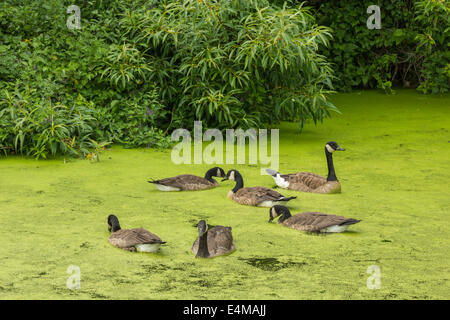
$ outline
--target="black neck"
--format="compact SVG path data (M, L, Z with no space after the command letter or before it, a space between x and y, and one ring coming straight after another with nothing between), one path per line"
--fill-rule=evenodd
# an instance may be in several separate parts
M112 221L112 225L111 228L112 232L117 232L115 231L121 230L121 229L120 225L118 221Z
M278 221L278 223L281 223L287 219L291 217L291 215L289 211L285 211L281 216Z
M216 176L217 172L216 173L216 169L212 168L213 169L209 169L206 173L204 177L207 180L211 182L215 182L215 180L211 178L214 176Z
M199 243L198 250L196 256L198 257L202 257L204 258L209 257L209 254L207 240L207 232L206 232L201 236L199 238Z
M234 174L234 179L236 183L235 187L232 189L233 193L235 193L240 189L244 187L243 179L239 172L238 174L238 172L235 171Z
M334 166L333 162L332 153L329 152L325 146L325 152L327 160L328 170L327 182L328 181L337 181L337 178L335 173Z

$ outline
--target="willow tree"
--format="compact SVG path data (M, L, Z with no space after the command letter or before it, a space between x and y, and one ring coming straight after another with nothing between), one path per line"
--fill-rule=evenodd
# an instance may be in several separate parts
M295 8L278 7L266 1L246 0L232 0L222 1L202 0L168 1L143 1L125 8L121 24L122 49L117 50L121 63L110 63L117 69L112 68L108 75L117 82L126 85L127 81L153 81L159 86L161 99L170 111L168 119L172 127L192 125L194 119L204 120L209 127L252 127L284 120L298 120L301 128L305 120L321 121L337 108L326 99L332 88L332 70L325 57L318 53L319 46L327 46L331 36L328 28L316 25L314 18L306 7L300 5ZM128 63L135 60L139 63Z

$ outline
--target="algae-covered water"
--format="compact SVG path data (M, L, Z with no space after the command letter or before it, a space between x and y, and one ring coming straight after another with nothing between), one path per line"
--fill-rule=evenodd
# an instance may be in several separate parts
M7 299L270 299L450 299L449 183L450 179L450 96L424 96L413 91L401 90L390 96L373 90L336 95L332 98L342 112L321 126L307 125L302 134L298 134L296 123L283 123L280 127L280 172L306 171L327 175L323 144L332 139L348 150L334 156L337 175L342 184L342 194L332 195L311 194L282 190L284 195L297 195L298 199L290 202L291 212L318 211L342 215L363 220L343 234L313 235L267 223L269 210L238 205L225 197L233 182L225 182L215 189L197 192L162 193L145 181L149 178L167 177L182 173L203 174L210 165L176 165L171 162L171 152L147 149L125 150L117 146L102 153L100 162L61 159L44 161L14 157L0 158L0 298ZM159 254L129 253L108 244L107 216L112 213L118 216L123 228L145 227L167 242ZM232 226L237 250L231 255L208 260L195 259L189 249L197 235L196 222L205 218L209 224ZM236 168L242 173L246 186L262 185L271 187L275 184L269 176L262 176L256 165L222 165L225 170ZM72 264L80 268L80 289L67 288L68 268ZM380 282L374 282L371 272L380 271Z

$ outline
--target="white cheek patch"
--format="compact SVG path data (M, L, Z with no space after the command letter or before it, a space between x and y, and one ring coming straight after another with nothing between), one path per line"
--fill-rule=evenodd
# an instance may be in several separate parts
M217 169L217 177L221 177L220 169Z
M328 144L326 144L326 149L327 147L328 152L332 153L336 150L334 149Z
M271 217L274 218L276 217L275 210L274 208L271 208Z
M230 174L229 178L227 179L231 180L235 180L234 173L234 172L233 170Z

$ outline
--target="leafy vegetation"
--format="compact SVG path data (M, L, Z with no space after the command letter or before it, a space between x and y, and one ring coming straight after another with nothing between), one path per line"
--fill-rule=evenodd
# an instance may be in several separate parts
M46 158L50 155L63 154L98 159L98 152L109 143L121 143L128 147L152 146L169 147L169 138L164 136L159 120L166 115L158 98L156 86L151 82L141 84L129 83L125 88L103 76L109 65L117 63L110 58L119 39L112 36L120 20L121 9L118 5L120 1L101 2L85 2L82 12L82 28L70 30L66 25L68 1L28 1L19 2L13 1L2 2L0 13L0 114L0 150L7 154L12 153Z
M190 127L195 119L202 119L206 126L222 128L229 127L254 127L284 119L321 121L336 109L326 98L331 89L332 70L324 57L318 54L319 47L327 45L330 34L327 28L317 26L308 10L301 6L291 9L274 6L266 1L146 1L142 0L84 1L81 5L81 29L70 30L66 25L70 1L28 0L21 2L7 0L2 3L0 30L0 109L3 114L0 131L0 146L5 153L21 153L38 157L67 153L85 157L101 142L121 143L129 147L152 146L165 147L169 145L168 133L179 126Z
M161 88L161 98L168 101L175 126L192 126L192 119L201 119L211 126L220 128L229 127L253 127L287 118L319 121L328 116L330 110L337 110L324 96L330 92L332 71L325 58L317 53L319 47L327 45L330 34L327 28L316 26L308 10L301 6L290 9L270 6L266 1L196 1L163 1L161 5L148 8L144 6L127 8L120 23L129 48L129 55L136 57L136 66L142 58L151 69L129 69L122 77L116 76L116 81L126 82L125 77L134 78L139 70L145 74Z
M423 0L419 1L409 0L398 1L382 0L375 2L366 0L362 1L308 1L316 10L317 23L330 27L333 31L333 39L329 47L321 47L321 52L333 63L333 67L339 80L334 82L338 90L349 90L353 87L373 88L377 87L389 92L395 84L407 87L416 87L424 93L432 93L447 92L449 88L450 70L450 52L448 47L450 42L450 5L448 1L442 0ZM367 6L377 4L381 10L381 20L382 28L378 30L369 30L366 25L366 21L369 16L366 12Z
M70 0L4 0L0 6L0 151L5 154L22 154L40 158L63 154L85 158L97 154L100 147L116 142L128 147L153 147L164 148L170 145L169 133L175 128L192 126L194 120L202 120L205 127L228 128L259 127L285 120L298 121L300 130L306 120L321 121L337 109L327 98L334 85L343 90L355 87L379 87L389 92L395 83L418 87L424 93L447 92L449 84L449 4L444 1L381 1L383 30L367 30L365 9L370 2L307 1L308 8L298 1L239 0L225 1L203 0L96 0L80 1L81 29L69 29L66 25Z

